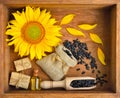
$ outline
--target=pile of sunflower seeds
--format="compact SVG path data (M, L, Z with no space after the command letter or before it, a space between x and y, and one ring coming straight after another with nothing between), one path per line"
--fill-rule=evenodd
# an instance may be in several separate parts
M78 63L79 64L84 65L86 69L86 70L90 70L91 69L93 74L94 72L95 74L96 69L97 71L96 80L97 81L96 84L100 84L101 86L108 81L104 80L104 78L108 75L103 76L105 75L100 76L101 74L100 70L97 70L97 67L97 66L95 58L90 54L92 53L88 51L88 48L86 43L81 42L77 39L76 39L74 40L72 41L74 42L71 42L67 40L64 41L63 44L66 48L70 50L73 56L77 59ZM90 64L87 64L84 60L85 57L86 59L90 60ZM81 73L82 75L85 74L85 71L82 71ZM80 68L77 68L76 71L80 71ZM70 55L67 53L70 57L72 55Z
M84 61L84 58L91 60L90 62L91 68L92 69L97 69L97 66L95 58L91 55L91 52L88 52L88 48L86 44L87 43L83 43L81 42L77 39L72 41L74 42L73 43L67 40L64 42L63 43L64 46L72 52L73 56L77 59L79 65L80 64L84 64L85 65L87 70L89 70L90 69L88 63L87 65Z

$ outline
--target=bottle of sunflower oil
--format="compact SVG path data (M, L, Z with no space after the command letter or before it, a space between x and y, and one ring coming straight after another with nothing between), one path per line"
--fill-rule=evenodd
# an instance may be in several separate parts
M30 87L31 85L31 90L40 90L40 78L38 76L38 71L39 70L35 69L33 75L31 79L31 83Z

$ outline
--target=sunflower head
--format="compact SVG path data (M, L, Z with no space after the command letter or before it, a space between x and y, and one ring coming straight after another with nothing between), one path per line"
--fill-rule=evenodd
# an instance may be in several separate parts
M15 19L10 21L9 22L5 34L8 35L13 36L9 39L7 39L8 43L9 46L14 45L14 51L19 53L18 54L22 57L25 56L30 55L31 60L35 58L40 59L43 57L41 56L46 56L46 52L51 52L53 51L53 47L58 45L61 40L60 37L62 36L60 31L61 29L61 27L60 26L55 24L56 22L57 21L53 18L51 18L51 16L50 12L45 9L44 10L40 10L40 8L33 8L29 6L27 6L25 11L23 10L22 12L16 11L18 12L13 13L13 15Z

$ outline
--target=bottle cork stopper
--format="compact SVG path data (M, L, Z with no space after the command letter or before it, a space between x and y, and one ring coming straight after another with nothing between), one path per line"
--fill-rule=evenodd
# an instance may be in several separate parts
M34 76L38 76L38 69L34 69Z

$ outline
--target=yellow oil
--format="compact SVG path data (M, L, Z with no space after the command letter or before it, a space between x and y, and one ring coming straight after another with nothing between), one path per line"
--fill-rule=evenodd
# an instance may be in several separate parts
M31 79L31 90L40 90L40 81L39 77L33 76Z
M31 83L30 87L31 85L31 90L40 90L41 88L40 87L40 83L41 81L39 77L38 76L38 70L34 70L33 78L32 76L30 83Z

